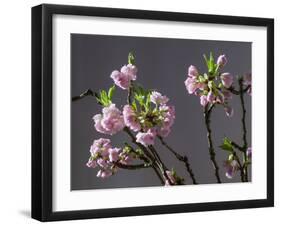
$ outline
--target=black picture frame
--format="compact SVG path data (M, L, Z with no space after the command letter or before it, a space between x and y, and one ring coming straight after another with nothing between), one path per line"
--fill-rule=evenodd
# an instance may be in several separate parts
M274 19L230 16L207 15L183 13L152 11L89 7L43 4L32 8L32 218L42 221L48 221L113 217L158 214L203 211L266 207L274 206ZM267 198L255 200L218 202L187 204L174 204L168 205L122 208L101 209L89 210L78 210L59 212L53 212L52 207L52 102L52 18L54 14L93 16L104 17L123 18L189 22L231 25L242 25L267 27Z

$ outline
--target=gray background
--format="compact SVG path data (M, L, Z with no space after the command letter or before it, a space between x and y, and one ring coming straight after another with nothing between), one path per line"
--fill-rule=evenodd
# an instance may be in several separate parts
M226 54L229 61L224 70L236 75L251 71L251 43L241 42L192 40L133 37L74 34L71 34L71 76L72 86L71 96L79 95L83 91L89 88L95 91L102 89L107 89L112 85L111 72L127 63L128 52L133 51L136 56L136 64L138 68L137 81L148 89L156 89L170 98L170 103L176 107L176 119L171 132L166 141L179 153L188 155L193 170L197 180L201 184L217 183L209 157L207 145L206 130L201 106L198 97L187 93L184 84L187 74L187 69L190 64L196 65L200 72L205 72L206 68L202 55L207 54L211 51L217 56L222 53ZM111 178L101 179L96 177L97 169L89 169L85 165L90 155L89 148L95 138L110 137L114 146L122 146L123 141L129 141L128 137L121 132L113 136L96 133L92 117L96 114L101 112L101 107L97 105L94 98L87 97L82 100L72 103L71 110L71 190L131 187L160 185L159 180L151 169L144 169L135 171L121 170ZM224 136L227 136L239 143L242 143L241 108L239 98L235 96L230 104L234 107L234 114L233 118L228 118L221 106L214 109L211 120L212 133L217 155L217 161L220 166L220 175L224 183L240 182L239 172L231 181L225 177L225 171L222 166L223 162L227 157L227 153L218 148ZM183 164L157 142L156 147L163 160L169 168L175 168L178 174L185 178L185 184L191 184L191 180L188 175ZM247 117L248 141L251 145L251 98L245 94ZM126 91L117 88L113 100L121 110L125 102ZM249 173L251 179L251 169Z

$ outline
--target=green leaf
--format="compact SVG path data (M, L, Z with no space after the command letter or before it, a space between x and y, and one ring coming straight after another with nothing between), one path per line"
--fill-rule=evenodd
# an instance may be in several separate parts
M216 70L216 66L215 61L213 55L212 51L211 53L210 51L209 60L205 54L203 56L208 69L208 73L212 76L214 76Z
M209 61L206 55L205 54L203 55L207 68L209 68Z
M233 147L230 139L226 137L225 137L223 141L223 144L219 147L222 149L226 151L233 152Z
M149 110L151 105L150 98L151 94L149 92L146 96L146 101L145 105L147 112Z
M232 154L231 153L228 157L228 161L233 161L234 159L234 155Z
M209 63L208 71L212 76L214 74L215 68L215 63L214 58L212 52L210 52L210 56Z
M135 57L133 53L134 52L129 52L128 57L128 63L134 65L135 65Z
M101 90L99 94L95 93L96 98L99 104L101 104L103 106L107 106L111 104L111 101L108 96L106 91L105 90Z
M95 92L94 94L97 102L98 104L103 105L103 104L98 93Z
M132 107L135 112L137 112L137 105L135 99L132 103Z
M111 88L110 86L110 89L108 91L108 99L111 101L114 94L116 88L114 84Z
M204 83L205 81L205 80L204 76L200 75L199 75L198 79L200 83Z

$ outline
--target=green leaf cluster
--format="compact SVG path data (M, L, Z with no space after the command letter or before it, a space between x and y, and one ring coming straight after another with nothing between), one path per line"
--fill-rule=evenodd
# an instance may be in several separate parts
M147 113L150 109L151 105L150 96L151 98L151 91L147 90L145 90L142 86L138 85L134 85L133 88L134 97L134 101L132 103L132 108L133 106L134 110L137 110L137 106L139 106L141 109L146 111Z
M223 140L223 142L221 146L220 147L221 149L229 152L233 152L233 148L231 140L229 138L225 137Z
M95 93L95 95L97 102L101 105L105 107L108 106L112 103L112 99L116 88L115 89L115 85L111 86L113 87L110 87L108 91L104 90L100 90L99 93Z
M213 54L211 51L209 57L208 57L204 54L203 56L205 60L205 62L207 66L209 75L211 76L215 76L217 73L219 67L218 66L215 62L213 55Z

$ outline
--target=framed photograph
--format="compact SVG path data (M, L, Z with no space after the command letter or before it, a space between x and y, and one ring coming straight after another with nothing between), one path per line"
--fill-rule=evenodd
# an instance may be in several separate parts
M274 19L135 10L42 4L32 8L32 217L41 221L46 221L142 215L264 207L274 206Z

